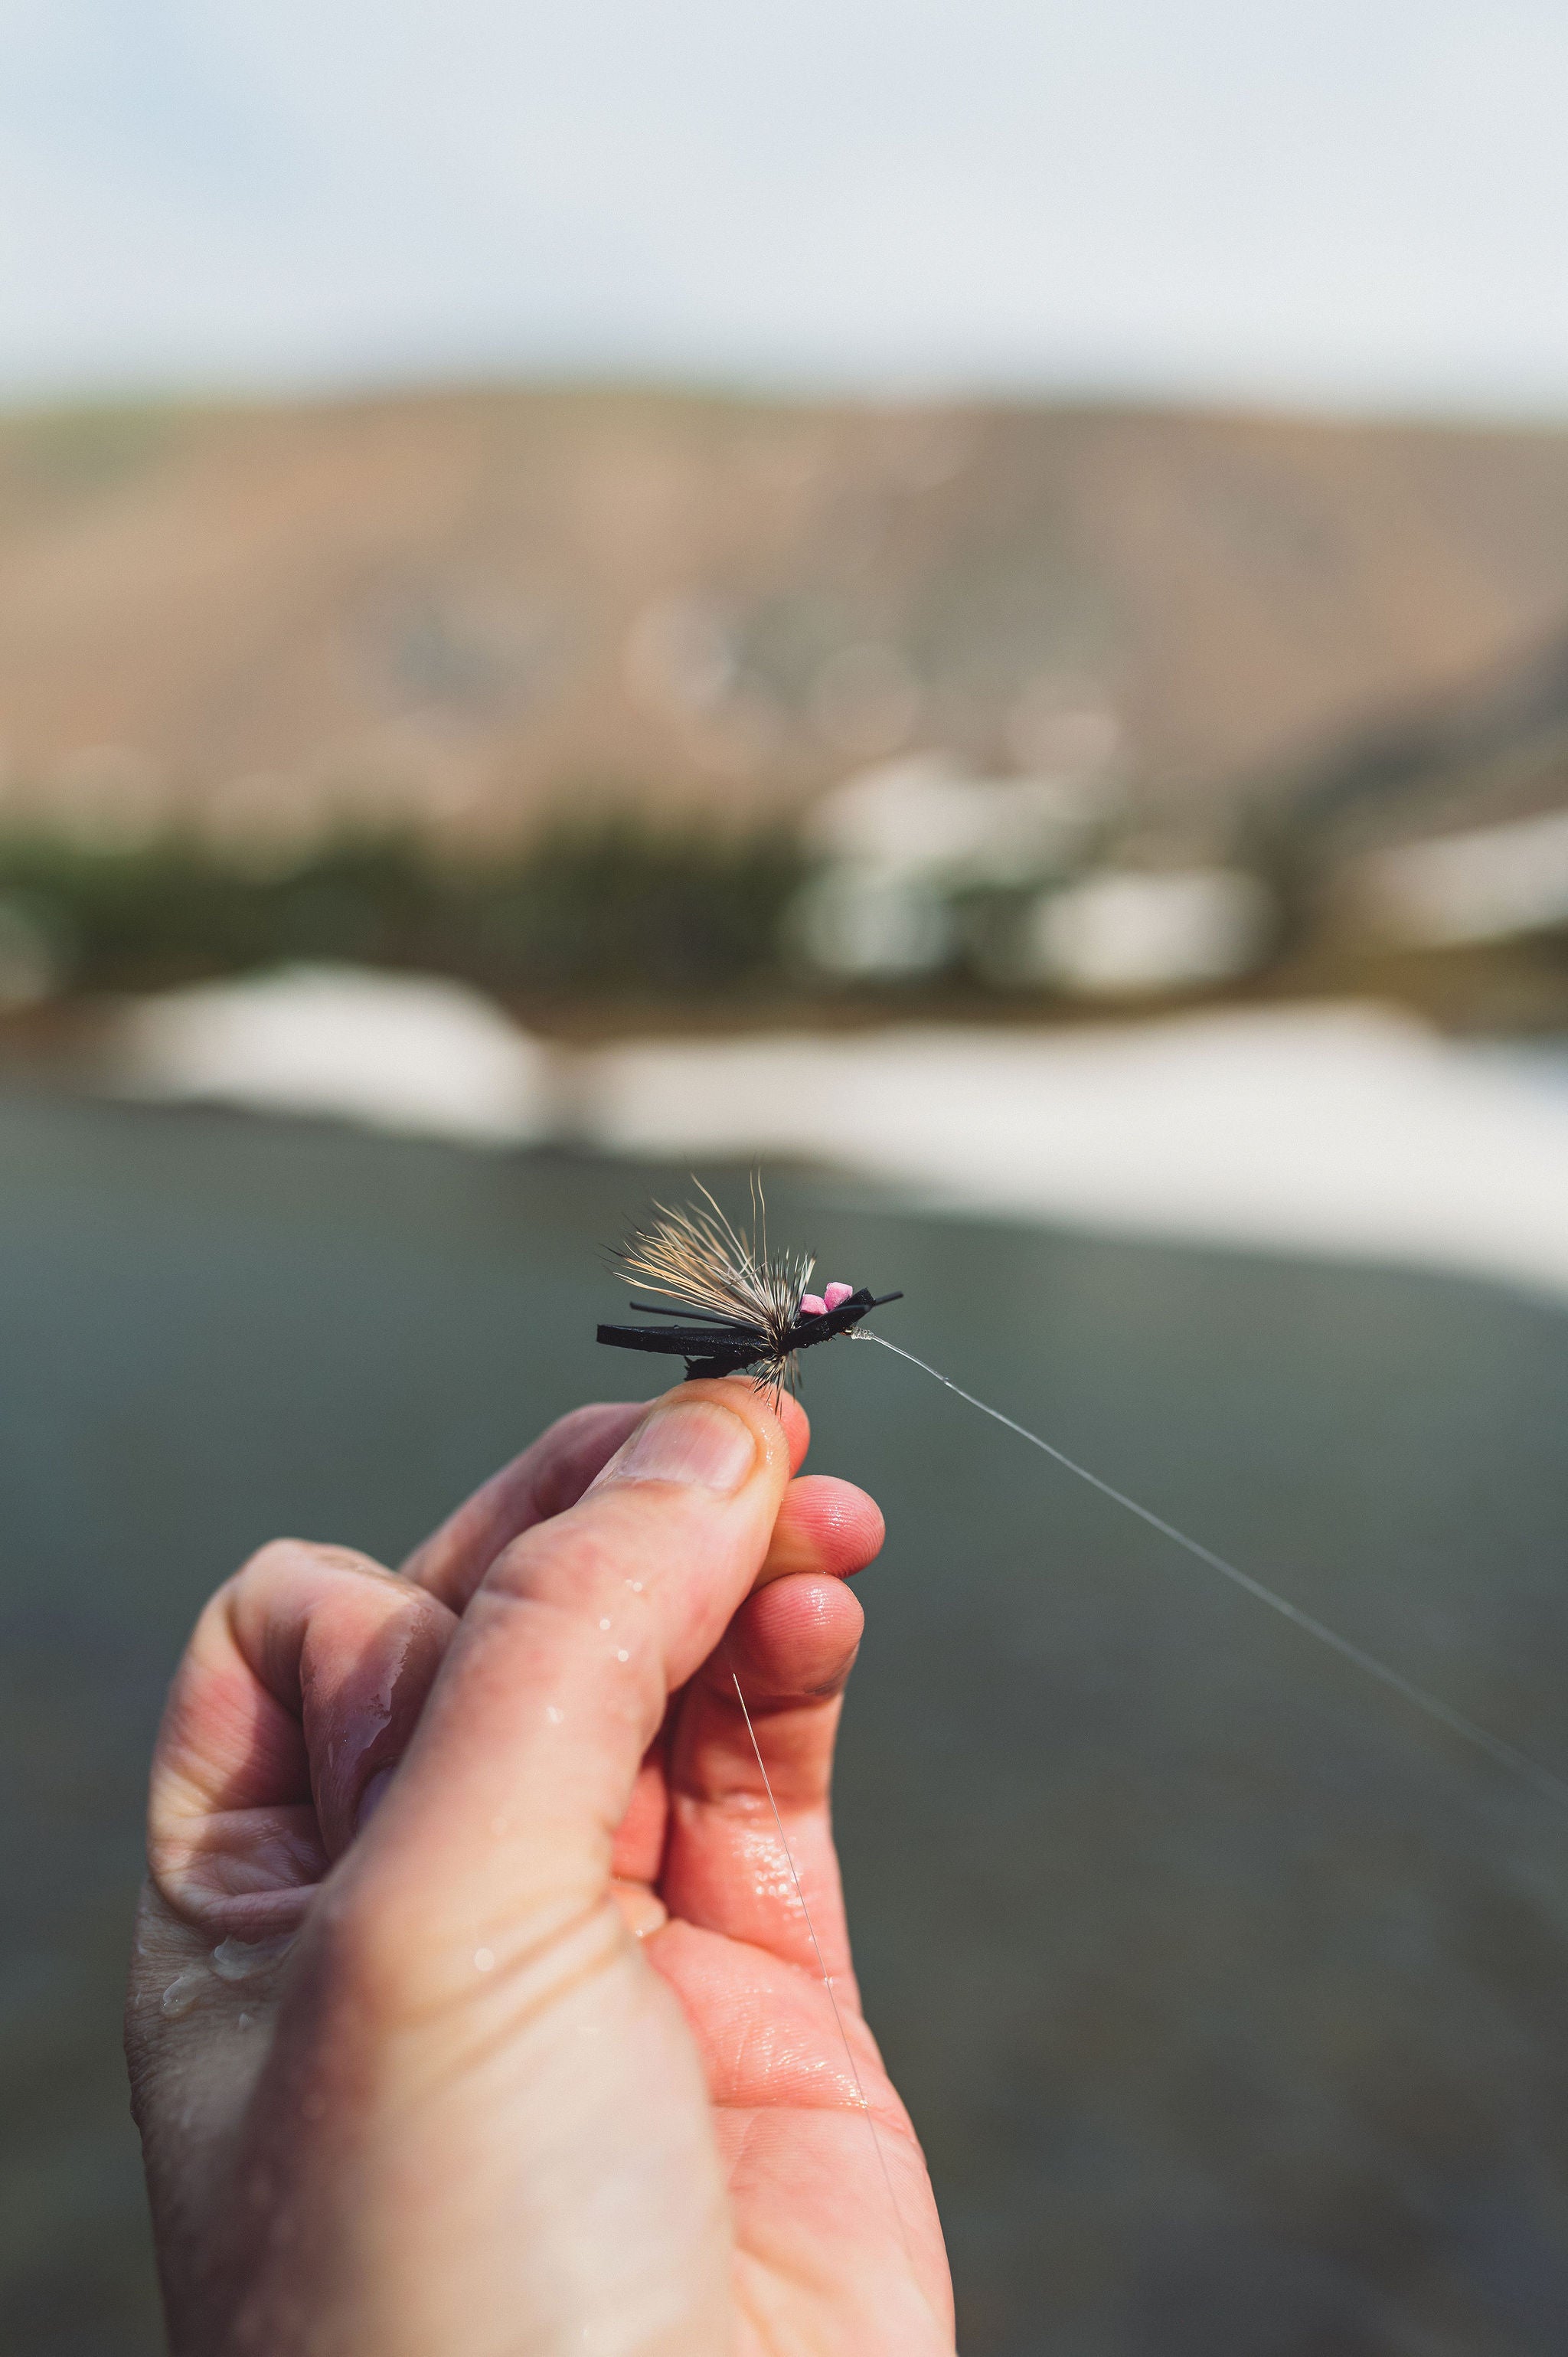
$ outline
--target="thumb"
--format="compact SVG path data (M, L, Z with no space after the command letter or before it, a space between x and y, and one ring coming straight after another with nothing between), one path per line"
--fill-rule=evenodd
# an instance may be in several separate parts
M349 1868L349 1888L369 1886L395 1920L422 1926L418 1944L441 1985L515 1959L595 1911L608 1892L614 1835L670 1697L714 1648L762 1566L790 1469L785 1433L771 1408L747 1381L688 1383L655 1403L578 1504L507 1546L475 1593L439 1674L415 1737Z

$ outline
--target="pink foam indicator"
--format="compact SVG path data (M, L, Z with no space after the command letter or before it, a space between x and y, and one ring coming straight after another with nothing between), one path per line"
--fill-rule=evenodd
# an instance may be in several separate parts
M823 1298L811 1294L802 1295L798 1314L802 1317L825 1316L828 1305Z
M851 1286L841 1281L833 1281L826 1286L823 1298L825 1309L830 1312L851 1298L854 1288Z

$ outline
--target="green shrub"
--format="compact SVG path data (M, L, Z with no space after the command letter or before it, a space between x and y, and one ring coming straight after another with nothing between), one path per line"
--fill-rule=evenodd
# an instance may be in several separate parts
M27 916L52 945L67 988L141 989L290 960L326 959L451 973L506 996L628 994L693 998L763 985L779 973L780 914L806 869L792 836L779 830L729 835L715 825L672 828L625 815L580 823L558 823L516 850L458 863L439 857L412 835L340 835L280 873L254 872L220 856L193 834L168 833L134 848L93 847L37 832L0 839L0 899Z

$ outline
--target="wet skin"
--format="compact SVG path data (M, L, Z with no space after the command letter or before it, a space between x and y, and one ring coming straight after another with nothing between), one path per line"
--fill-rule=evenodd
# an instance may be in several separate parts
M809 1428L796 1403L776 1415L744 1379L682 1384L660 1402L577 1410L477 1493L395 1575L348 1549L282 1540L252 1559L205 1608L173 1687L151 1777L148 1880L138 1919L126 2037L176 2357L321 2352L321 2357L479 2357L590 2351L597 2357L951 2356L952 2318L942 2239L918 2147L858 2010L827 1803L834 1734L864 1618L845 1581L881 1546L879 1510L849 1483L799 1475ZM732 1670L743 1684L877 2134L871 2136L736 1700Z

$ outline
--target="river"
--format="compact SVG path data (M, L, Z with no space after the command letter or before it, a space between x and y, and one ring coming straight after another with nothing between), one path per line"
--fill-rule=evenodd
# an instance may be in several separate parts
M886 1352L832 1348L805 1361L816 1468L863 1480L887 1510L888 1548L860 1583L870 1621L845 1724L836 1804L867 2009L928 2146L955 2263L964 2357L1508 2357L1562 2349L1568 2308L1568 1817ZM9 2357L140 2357L161 2347L116 2032L145 1759L168 1671L201 1597L254 1545L279 1529L352 1542L393 1561L455 1498L567 1405L643 1380L592 1338L622 1300L598 1253L677 1173L554 1153L486 1154L223 1114L131 1109L14 1088L0 1097L0 1485L5 1885L0 1956L0 2349ZM819 1171L773 1173L771 1228L818 1251L820 1271L906 1294L883 1329L1511 1741L1568 1771L1568 1314L1480 1282L932 1217Z

